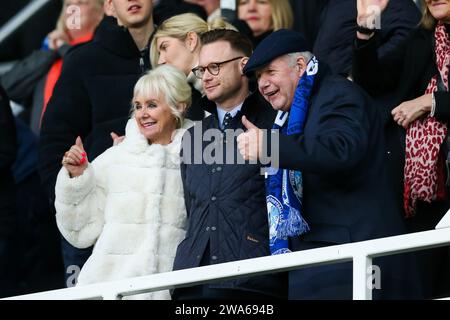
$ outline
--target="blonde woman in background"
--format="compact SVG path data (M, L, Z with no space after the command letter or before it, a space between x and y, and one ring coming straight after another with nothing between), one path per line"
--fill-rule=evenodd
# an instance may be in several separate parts
M281 29L292 29L294 20L292 10L289 0L236 0L237 15L238 19L245 21L249 26L252 31L254 37L253 42L254 48L269 34L274 31Z
M203 90L201 81L195 77L191 70L198 65L199 54L201 46L200 37L203 33L213 29L229 29L236 30L236 28L219 17L209 23L192 13L187 13L174 16L166 20L159 26L152 39L150 50L150 58L152 67L163 64L169 64L183 71L192 87L192 104L186 115L187 118L193 120L202 120L204 116L204 112L198 103L203 94Z

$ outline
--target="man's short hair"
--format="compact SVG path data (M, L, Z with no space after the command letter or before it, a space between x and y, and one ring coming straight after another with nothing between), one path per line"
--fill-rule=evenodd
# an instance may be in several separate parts
M253 47L252 43L248 37L241 33L233 30L221 29L215 29L205 33L201 35L201 41L202 45L204 45L219 41L225 41L230 43L232 49L239 52L243 53L246 57L250 57L253 51Z

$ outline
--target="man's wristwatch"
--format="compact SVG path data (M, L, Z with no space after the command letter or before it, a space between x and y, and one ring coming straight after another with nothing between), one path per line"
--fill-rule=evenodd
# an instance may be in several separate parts
M366 27L358 25L356 31L363 34L368 35L369 35L375 32L377 30L375 29L370 29Z

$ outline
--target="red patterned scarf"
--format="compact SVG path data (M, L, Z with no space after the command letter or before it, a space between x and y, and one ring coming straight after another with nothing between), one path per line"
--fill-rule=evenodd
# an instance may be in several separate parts
M437 200L443 200L445 196L445 157L441 151L441 146L445 139L447 134L447 124L437 121L434 117L426 116L428 117L418 119L410 124L406 133L406 146L404 176L404 206L406 218L414 215L418 200L430 203ZM444 23L438 23L435 29L435 45L436 61L439 73L447 91L448 89L448 70L450 63L450 43ZM429 94L437 90L438 78L438 74L431 79L424 94Z

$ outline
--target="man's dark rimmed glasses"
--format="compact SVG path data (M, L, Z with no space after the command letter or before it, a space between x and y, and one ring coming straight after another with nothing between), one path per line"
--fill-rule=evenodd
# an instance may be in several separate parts
M226 63L231 62L244 57L240 56L224 61L215 63L211 63L205 67L203 67L199 66L192 69L192 71L197 78L202 79L204 75L206 68L210 74L215 76L219 74L220 70L220 66Z

